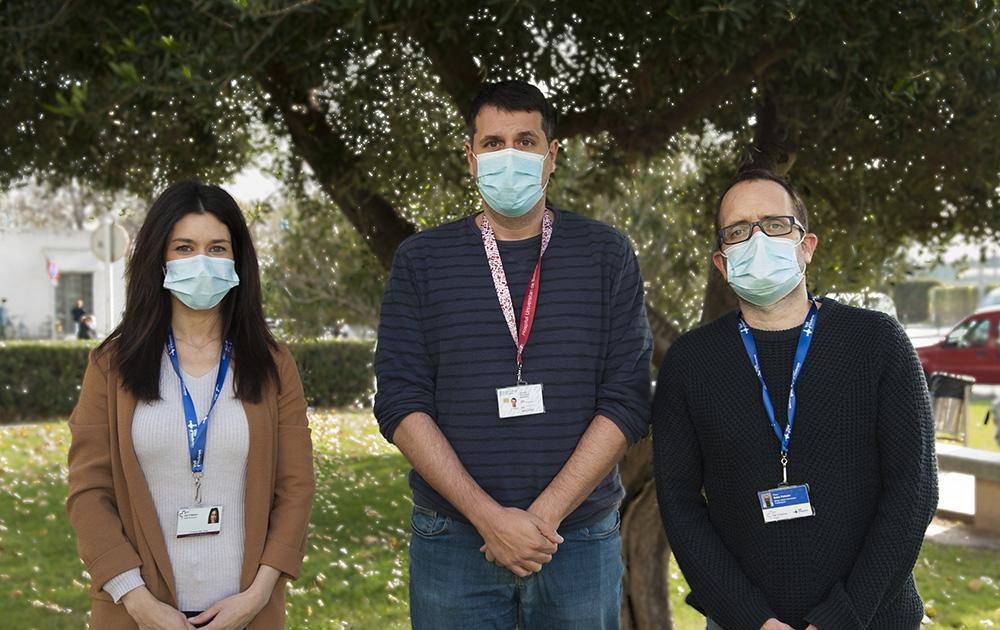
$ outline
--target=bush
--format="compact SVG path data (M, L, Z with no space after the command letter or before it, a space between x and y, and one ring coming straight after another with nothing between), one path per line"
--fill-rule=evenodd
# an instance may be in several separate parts
M0 344L0 424L27 419L36 420L68 415L75 406L90 352L97 344L93 342L77 341L13 341Z
M911 323L927 322L930 318L930 291L941 283L935 280L914 280L897 283L892 289L893 298L900 321Z
M69 415L77 401L90 350L97 345L93 342L69 341L14 341L0 343L0 424L26 420L36 420ZM328 407L367 403L374 389L374 379L372 366L373 348L371 342L330 340L295 340L287 343L299 367L307 401L311 406Z
M308 404L317 407L334 407L355 404L367 405L374 390L373 343L363 341L315 340L297 340L288 343L298 365Z
M930 292L931 314L933 321L939 325L948 326L952 325L971 313L976 309L979 298L979 290L977 286L964 285L960 286L940 286L933 288Z

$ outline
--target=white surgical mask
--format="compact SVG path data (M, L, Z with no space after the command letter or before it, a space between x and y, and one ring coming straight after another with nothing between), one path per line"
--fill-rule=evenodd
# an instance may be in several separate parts
M192 257L168 261L165 266L164 288L168 289L180 301L194 310L206 310L215 307L228 293L231 289L239 284L239 278L235 270L235 262L231 259L198 255Z
M780 237L771 237L761 232L757 232L748 241L732 246L722 254L727 260L727 279L734 292L745 301L758 306L769 306L782 299L798 286L804 276L804 272L799 263L796 253L796 247L802 242Z
M489 207L501 215L514 218L527 214L541 198L545 191L542 182L545 160L549 154L541 155L512 148L474 155L477 161L477 184L480 192Z

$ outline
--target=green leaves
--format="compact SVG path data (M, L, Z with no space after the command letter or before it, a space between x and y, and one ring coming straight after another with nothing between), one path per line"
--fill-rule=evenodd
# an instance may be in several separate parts
M113 61L108 64L114 74L121 78L127 86L140 83L140 78L137 70L133 63L129 62L123 62L117 63Z
M772 154L796 156L790 177L803 188L824 242L811 273L818 289L884 281L893 270L883 264L911 241L942 242L961 232L974 238L995 235L998 219L1000 63L996 3L807 2L803 0L682 0L663 7L585 0L546 3L461 0L328 0L317 2L206 0L189 5L114 0L94 5L16 1L6 3L0 26L7 29L0 110L8 124L0 130L0 180L10 181L31 172L53 181L78 177L100 188L127 189L149 197L172 179L191 175L222 182L261 154L275 157L289 199L310 199L294 212L274 285L297 322L307 319L301 296L351 305L342 309L319 306L308 328L371 317L382 277L363 240L350 232L373 221L353 200L379 198L404 220L422 228L469 213L478 204L462 155L464 111L480 79L525 78L542 84L572 141L549 192L558 204L602 218L627 230L640 251L652 301L684 326L696 320L713 207L719 189L742 161L768 145ZM775 137L757 138L765 99L776 103ZM747 62L773 50L791 51L773 64L747 71ZM305 274L315 253L331 275L316 279ZM362 301L351 303L344 287L361 287ZM309 112L299 121L286 120L281 111Z
M50 112L61 116L70 117L81 115L85 112L84 105L87 99L88 89L88 84L85 82L78 85L74 85L70 86L69 99L62 93L55 94L55 104L43 103L43 107Z

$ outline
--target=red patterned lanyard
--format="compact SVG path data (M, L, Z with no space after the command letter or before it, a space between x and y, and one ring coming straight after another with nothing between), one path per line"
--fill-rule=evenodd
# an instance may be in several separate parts
M494 232L485 215L482 220L482 238L500 306L517 349L517 383L522 385L523 352L532 328L536 309L539 290L541 261L551 239L553 220L550 212L546 210L543 216L541 248L538 261L530 280L523 302L521 315L520 330L517 325L511 296Z

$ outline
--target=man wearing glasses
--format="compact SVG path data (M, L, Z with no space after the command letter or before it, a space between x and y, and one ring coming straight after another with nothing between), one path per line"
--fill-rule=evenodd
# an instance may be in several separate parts
M682 336L671 347L660 369L653 410L654 458L659 503L666 533L691 589L687 602L708 616L708 629L833 630L848 628L919 628L924 609L911 572L937 501L934 437L929 398L920 363L901 326L887 315L814 298L806 289L805 271L818 245L817 236L809 232L806 208L796 191L783 179L766 171L748 171L737 176L724 192L716 214L717 242L712 261L738 296L739 309Z

